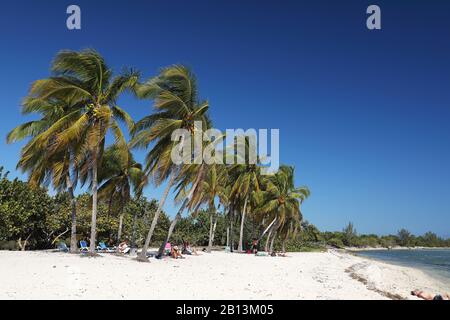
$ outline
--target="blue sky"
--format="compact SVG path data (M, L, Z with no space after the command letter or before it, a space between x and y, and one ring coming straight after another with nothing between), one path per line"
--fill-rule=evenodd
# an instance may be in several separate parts
M14 171L22 144L5 145L5 136L10 129L28 119L20 114L20 102L34 80L48 76L50 61L59 50L92 47L101 52L116 72L127 66L141 70L145 78L155 75L160 67L182 62L191 67L199 79L200 95L210 101L212 117L216 128L280 128L281 163L296 165L296 183L309 185L313 195L303 206L304 217L323 230L340 230L349 221L353 221L359 232L387 234L404 227L417 234L431 230L450 237L450 211L448 203L450 192L450 5L447 1L257 1L253 0L239 1L136 1L18 1L3 3L0 12L1 73L0 164L12 171L13 176L25 177ZM124 96L119 103L137 120L151 111L151 103ZM366 28L366 7L376 2L382 9L382 30L370 31ZM66 7L77 3L82 9L82 31L69 31L66 27ZM146 196L158 198L162 191L151 186L146 191ZM165 209L171 215L176 209L169 203ZM136 152L137 159L143 159L144 152Z

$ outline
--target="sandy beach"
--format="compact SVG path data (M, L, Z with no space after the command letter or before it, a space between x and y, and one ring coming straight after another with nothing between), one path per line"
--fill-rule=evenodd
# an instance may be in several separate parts
M130 258L105 254L97 258L91 258L55 252L0 252L0 299L203 299L392 299L416 299L408 294L414 288L438 292L450 290L420 270L382 263L332 250L324 253L289 253L290 257L256 257L252 255L223 253L223 252L204 253L200 256L189 256L182 260L166 259L161 260L151 259L149 263L138 263Z

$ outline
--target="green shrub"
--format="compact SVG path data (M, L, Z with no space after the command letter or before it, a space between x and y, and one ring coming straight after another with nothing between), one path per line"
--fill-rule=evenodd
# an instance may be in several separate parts
M342 240L338 238L333 238L327 241L328 246L329 245L337 248L344 248L344 244Z

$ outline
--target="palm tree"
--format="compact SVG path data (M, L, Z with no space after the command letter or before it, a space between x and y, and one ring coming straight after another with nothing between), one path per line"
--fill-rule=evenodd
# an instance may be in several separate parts
M148 153L146 159L146 172L151 175L156 185L160 185L163 181L169 181L160 201L145 242L144 247L138 260L147 261L146 254L154 232L158 219L168 195L182 169L182 165L175 165L172 161L171 154L178 143L172 140L172 133L178 129L187 129L193 136L196 129L195 122L201 120L204 130L210 127L209 120L205 115L208 109L208 101L199 101L197 91L196 78L186 67L177 65L163 69L158 77L150 80L136 88L137 95L141 98L150 98L155 100L154 105L155 113L144 118L135 125L132 146L147 148L150 144L154 144L152 149ZM178 218L178 214L172 222L168 234L169 239ZM182 205L181 212L185 209L186 205Z
M238 251L241 252L243 251L243 240L244 226L247 210L256 192L260 191L261 173L261 168L257 165L248 163L247 159L245 164L239 164L233 165L230 169L230 173L234 182L231 189L232 196L236 201L241 202L243 206L241 218L240 230L240 234L238 246Z
M214 235L217 223L217 212L215 203L216 197L223 202L227 203L227 190L226 188L227 172L225 165L212 164L205 166L205 176L199 185L198 191L193 195L188 204L188 210L193 210L197 211L202 205L206 205L208 208L210 216L210 224L209 239L207 251L209 253L211 252L214 239Z
M46 148L46 152L53 154L66 150L72 146L76 146L77 151L74 155L74 161L77 166L82 161L85 165L79 170L91 181L92 201L92 214L90 248L91 254L95 254L98 189L98 168L105 146L105 140L107 133L111 131L116 140L116 144L126 144L124 137L118 122L123 121L131 128L133 124L130 116L117 105L117 98L127 89L133 88L138 79L138 74L132 71L113 77L113 72L106 64L102 56L93 50L84 50L80 52L70 51L63 51L58 54L52 64L52 77L36 81L32 86L29 96L42 100L54 100L69 99L76 107L53 124L44 132L40 134L24 152L25 156L32 156L33 150ZM48 146L48 142L52 137L51 146Z
M123 152L119 149L124 146L112 145L105 150L99 170L99 183L103 183L99 189L99 200L108 200L111 207L114 199L115 199L119 208L119 224L117 238L118 244L121 241L124 215L124 206L130 201L132 196L131 193L133 189L136 194L141 194L143 172L141 164L137 163L128 149Z
M56 138L56 134L50 137L46 145L37 146L34 140L49 129L53 124L72 111L73 111L75 106L68 100L37 99L30 97L26 97L22 105L22 114L28 114L38 112L41 116L40 120L31 121L18 126L9 133L7 137L7 142L11 143L23 140L27 138L31 138L27 145L23 148L21 157L18 163L17 167L23 171L28 173L30 185L36 187L43 184L48 185L51 181L54 188L60 192L64 190L68 192L71 203L71 231L70 252L75 253L78 251L76 233L76 199L74 195L77 180L78 172L73 160L75 150L77 146L69 146L68 148L52 154L48 153L47 151L51 144ZM33 150L33 152L25 152L28 150Z
M258 196L260 199L259 203L263 203L255 211L262 217L267 217L268 221L272 221L271 225L266 243L266 250L268 250L270 240L272 241L270 246L273 250L273 243L277 236L277 232L281 232L284 236L285 241L289 234L300 227L302 216L300 206L306 198L311 194L307 187L302 187L296 188L294 184L294 168L287 166L281 166L277 173L268 177L265 181L264 191L259 191Z

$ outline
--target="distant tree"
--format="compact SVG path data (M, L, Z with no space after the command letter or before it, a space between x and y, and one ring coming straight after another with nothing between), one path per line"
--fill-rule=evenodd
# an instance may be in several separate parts
M303 241L310 242L317 242L322 240L322 236L318 228L314 225L305 220L305 221L302 222L301 227L300 237Z
M434 247L438 247L442 245L443 240L438 237L435 233L431 232L427 232L422 236L423 240L424 243L422 244L423 246Z
M357 232L355 228L354 227L352 222L349 222L347 226L343 229L343 238L342 240L345 246L351 246L356 245L357 236Z
M403 228L404 229L399 230L397 235L398 237L398 241L399 245L404 246L410 246L412 245L413 237L409 231Z
M392 247L396 245L398 241L397 242L398 238L394 235L385 235L387 236L382 236L379 240L381 246L387 248Z

